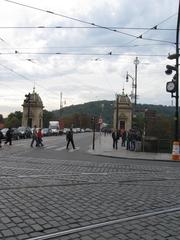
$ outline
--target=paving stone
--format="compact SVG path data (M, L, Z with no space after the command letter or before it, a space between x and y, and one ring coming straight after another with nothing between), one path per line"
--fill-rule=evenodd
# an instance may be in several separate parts
M34 230L38 232L38 231L42 231L44 229L38 224L34 224L36 225L31 225L31 226Z
M1 232L4 237L7 237L15 235L14 234L12 231L7 229L8 230L2 230L2 232Z
M10 218L6 217L1 217L0 220L2 223L7 224L11 222Z

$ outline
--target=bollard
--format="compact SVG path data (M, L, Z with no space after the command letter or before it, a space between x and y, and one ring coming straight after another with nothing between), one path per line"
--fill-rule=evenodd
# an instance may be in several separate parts
M179 142L178 141L174 141L173 143L172 156L172 160L180 160L179 144Z

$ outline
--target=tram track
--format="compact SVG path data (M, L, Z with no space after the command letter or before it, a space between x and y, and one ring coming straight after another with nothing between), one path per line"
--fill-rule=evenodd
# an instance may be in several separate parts
M137 183L151 182L155 183L153 182L176 181L180 181L180 179L135 179L118 181L108 182L106 181L102 182L104 181L95 182L87 180L68 179L60 178L53 178L53 180L57 180L67 182L71 182L71 183L52 184L34 185L14 187L1 187L0 190L1 191L15 190L26 189L48 188L57 187L70 187L74 186L93 185L119 185L123 184L128 185L138 185ZM24 176L16 177L10 176L12 177L4 177L4 179L8 179L18 178L22 179L23 177ZM25 178L27 179L28 178L37 179L37 177L30 177L26 176ZM162 187L174 187L171 185L166 185L164 186L159 186ZM144 184L140 186L154 186L153 184L149 185ZM42 179L48 179L45 177L39 177ZM73 180L74 182L73 184L72 182ZM176 187L178 186L173 186Z
M141 219L146 218L152 217L164 214L168 214L176 212L180 212L180 207L175 207L177 208L172 208L158 211L154 211L146 213L134 215L134 216L127 217L109 221L97 223L98 224L92 224L82 227L70 229L65 231L61 231L49 234L31 238L27 239L28 240L42 240L55 239L55 238L69 235L85 231L92 230L97 228L101 228L107 226L124 223L125 222L127 222Z

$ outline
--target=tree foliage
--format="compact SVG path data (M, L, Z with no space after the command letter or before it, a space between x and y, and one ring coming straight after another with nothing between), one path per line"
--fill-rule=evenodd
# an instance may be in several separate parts
M15 113L10 113L6 119L5 120L5 126L8 127L16 127L16 128L20 126L21 126L22 118L22 112L18 111L13 112Z

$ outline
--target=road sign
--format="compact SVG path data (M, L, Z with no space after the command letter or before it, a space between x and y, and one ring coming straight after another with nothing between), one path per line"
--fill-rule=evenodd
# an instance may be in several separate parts
M98 124L102 124L103 123L103 119L101 117L100 119L99 117Z

